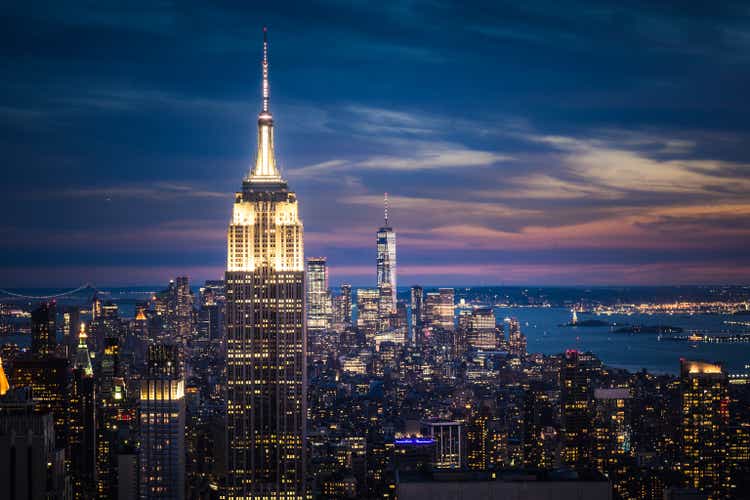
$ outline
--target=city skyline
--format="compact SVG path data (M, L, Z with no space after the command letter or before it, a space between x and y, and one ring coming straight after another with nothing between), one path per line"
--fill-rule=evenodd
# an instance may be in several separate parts
M480 14L450 4L429 8L419 3L370 12L365 5L350 13L327 1L294 13L264 5L251 12L224 7L104 7L94 14L80 7L31 12L22 7L4 7L4 47L24 46L24 57L6 52L0 122L10 175L1 190L9 205L3 215L0 283L3 287L155 284L177 275L190 275L197 282L222 276L228 206L237 179L252 161L252 118L260 83L255 73L252 30L268 23L274 31L279 124L280 165L300 196L308 256L327 256L331 283L373 284L373 232L379 225L383 192L388 191L398 239L400 285L622 285L734 283L748 282L747 168L743 61L748 14L741 4L725 3L709 11L640 5L519 6L498 4Z

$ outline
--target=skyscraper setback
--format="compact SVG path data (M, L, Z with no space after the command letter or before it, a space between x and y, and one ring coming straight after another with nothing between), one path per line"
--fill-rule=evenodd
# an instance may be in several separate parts
M225 496L249 498L300 498L305 496L306 341L304 308L305 298L303 244L303 225L298 216L297 199L277 170L273 142L273 120L269 109L268 50L267 34L264 28L262 95L263 103L258 120L258 144L256 162L249 176L243 180L242 191L236 194L228 235L228 256L226 277L227 323L227 440L229 444Z

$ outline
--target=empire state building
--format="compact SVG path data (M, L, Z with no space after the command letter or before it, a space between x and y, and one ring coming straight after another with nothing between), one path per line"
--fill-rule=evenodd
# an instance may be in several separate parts
M303 239L303 225L298 216L297 198L276 168L273 141L273 120L269 109L268 50L267 34L264 28L262 95L263 103L258 119L258 144L255 164L235 198L232 217L228 230L228 250L226 278L227 308L227 476L223 498L249 498L288 499L305 497L306 351Z

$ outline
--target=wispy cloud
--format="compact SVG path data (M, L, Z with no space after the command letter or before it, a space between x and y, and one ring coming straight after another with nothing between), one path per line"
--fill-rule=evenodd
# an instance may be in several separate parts
M63 189L49 194L67 198L96 198L108 200L117 199L143 199L168 201L180 198L193 198L197 199L216 198L230 199L230 193L205 190L195 186L183 184L164 182L159 182L151 184L138 184L103 187L84 187Z

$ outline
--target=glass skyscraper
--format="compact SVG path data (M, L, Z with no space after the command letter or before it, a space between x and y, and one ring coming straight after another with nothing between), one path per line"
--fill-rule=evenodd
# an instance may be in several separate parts
M384 225L377 231L377 284L378 288L386 286L390 286L391 301L391 313L395 313L396 308L397 286L396 276L397 272L396 249L396 234L389 224L388 215L388 201L386 192L385 198Z

